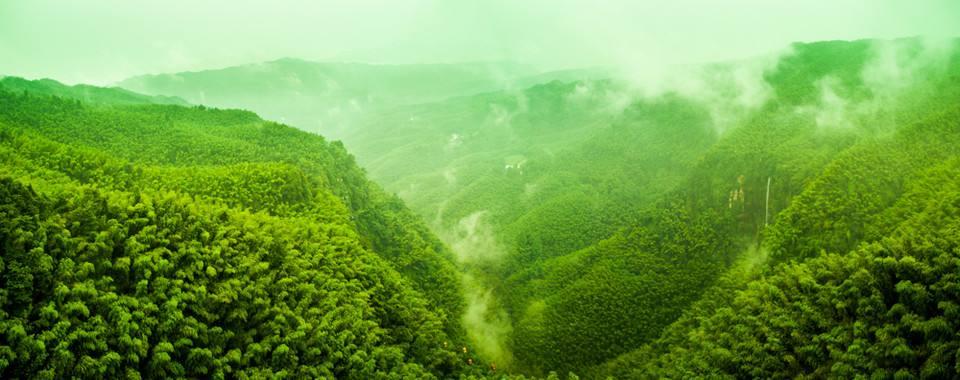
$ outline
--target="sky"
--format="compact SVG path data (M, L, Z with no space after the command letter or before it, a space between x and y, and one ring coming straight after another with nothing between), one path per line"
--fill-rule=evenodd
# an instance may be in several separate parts
M225 0L190 1L184 0L0 0L0 74L37 78L48 77L68 83L111 84L134 75L207 69L291 57L311 60L386 63L446 63L470 61L513 61L534 65L545 70L577 67L696 63L751 57L783 49L791 42L840 39L891 38L913 36L960 37L960 0L819 0L785 1L751 0L673 0L669 1L611 0L450 1L438 0L343 0L329 1L275 0L271 1Z

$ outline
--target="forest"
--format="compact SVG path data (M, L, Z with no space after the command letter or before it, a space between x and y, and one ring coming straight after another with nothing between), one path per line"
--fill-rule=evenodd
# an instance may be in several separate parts
M551 70L515 63L376 64L285 59L199 71L136 75L106 86L0 76L0 378L485 379L821 379L960 379L960 39L906 38L796 42L762 56L672 67L655 83L640 83L607 66Z

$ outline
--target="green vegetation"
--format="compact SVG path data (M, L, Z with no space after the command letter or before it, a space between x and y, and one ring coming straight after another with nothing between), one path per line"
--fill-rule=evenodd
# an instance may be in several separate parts
M824 75L862 86L867 93L842 113L846 120L822 117L824 105L771 101L746 117L707 150L678 185L628 229L590 247L524 270L503 285L517 327L512 337L516 356L524 363L550 363L530 370L569 369L595 376L614 374L629 378L685 377L725 374L740 378L792 377L800 373L828 374L832 360L769 363L759 352L781 355L790 350L750 336L764 330L741 318L724 325L709 325L709 318L726 310L716 306L693 317L682 315L719 303L711 285L726 286L721 293L732 293L755 286L793 291L762 277L754 284L743 271L781 271L780 262L818 257L827 252L844 254L864 242L876 241L891 234L913 212L924 209L925 202L939 201L937 192L914 193L910 211L898 203L917 176L960 153L960 143L953 105L960 99L956 74L960 66L955 53L939 64L914 68L917 80L894 94L885 93L861 73L868 69L847 70L848 60L819 61L822 51L858 57L868 44L835 42L828 44L801 45L766 76L775 93L803 87L798 81L822 86ZM762 312L755 308L742 310L734 303L732 315L765 324L804 320L802 302L783 301L797 316L775 309ZM896 373L900 362L879 361L831 376L848 377L852 373ZM826 66L778 83L779 70L787 69L796 74L797 61ZM792 336L796 342L829 340L833 323L821 322L823 336ZM906 52L904 60L912 60L917 40L890 42ZM721 366L711 351L726 350L730 361ZM756 307L765 306L754 294L743 297ZM768 178L773 196L768 215L766 196ZM683 360L667 355L673 351L684 352ZM720 367L685 367L690 362ZM937 349L950 349L954 336ZM611 363L599 365L622 354L626 356ZM846 278L844 273L831 273L832 278ZM859 66L868 67L872 58L866 58ZM852 324L857 320L852 316L841 321ZM663 366L651 371L649 363ZM766 217L773 223L764 229ZM785 335L792 330L779 326Z
M713 286L726 282L730 293L746 287L744 262L761 269L830 252L845 252L888 235L902 219L903 208L892 209L912 177L958 153L959 141L949 116L938 115L960 99L956 74L960 71L955 48L931 48L918 39L883 42L866 41L799 44L760 74L769 96L752 106L717 115L714 98L681 90L635 99L621 111L609 108L613 98L630 91L617 82L548 83L517 94L508 92L408 108L394 123L380 123L421 137L385 153L391 135L380 126L381 145L369 149L373 137L357 137L356 151L373 176L387 183L435 226L460 255L468 257L465 269L491 289L496 297L482 300L509 316L487 315L491 321L509 324L509 333L502 336L516 371L544 375L550 370L596 373L604 362L654 343L689 310L714 292ZM707 67L706 78L722 95L730 91L727 81L745 62ZM568 111L591 115L588 122L569 123ZM504 127L493 122L501 107L510 118ZM443 137L456 133L463 141L453 147ZM570 100L594 88L586 103ZM507 167L516 156L524 170ZM733 93L762 85L741 85ZM768 180L773 198L766 202ZM684 378L697 372L669 375Z
M596 69L541 73L519 65L392 65L324 64L290 59L213 71L137 77L121 84L145 93L8 78L0 80L0 193L0 376L87 377L498 378L502 377L591 378L960 378L960 42L912 39L797 43L780 55L676 69L656 91ZM249 111L190 106L172 95L207 105L244 107L343 137L343 144L264 119Z
M921 40L828 42L794 45L789 53L757 73L759 83L730 82L749 61L714 65L698 73L712 89L692 93L682 87L657 95L639 97L616 81L552 82L518 93L509 91L410 107L382 116L363 129L376 132L346 140L377 179L409 201L466 260L465 269L493 291L490 309L506 311L507 319L491 313L489 320L509 324L509 333L502 337L518 372L542 374L555 370L589 373L591 368L653 342L717 283L753 252L763 268L828 252L846 252L890 233L901 218L891 208L912 176L957 154L958 141L948 118L934 116L958 100L956 49L931 47ZM738 109L739 99L718 115L717 98L757 90L768 95ZM626 107L610 107L622 95L633 99ZM390 143L400 135L417 136L407 144Z
M605 365L598 373L619 378L634 378L707 376L721 378L786 378L801 375L808 377L848 378L866 375L876 378L952 378L958 375L956 352L960 345L957 298L958 240L958 161L956 157L931 168L911 182L910 188L894 207L898 222L888 234L847 253L830 253L799 263L778 266L761 275L739 273L708 294L654 343ZM955 132L957 111L953 111L948 119Z
M47 95L51 82L18 82L17 92L0 91L0 154L3 172L0 284L2 311L0 370L5 378L28 372L44 378L73 373L82 377L258 377L267 376L368 378L393 374L420 377L447 377L465 367L466 359L457 353L463 333L456 317L462 312L459 283L448 252L400 202L367 181L342 146L292 128L261 120L249 112L148 104L128 105L125 97L100 89L100 103L78 102L66 86L60 97ZM43 86L36 93L25 85Z
M119 88L104 88L86 85L65 86L53 80L46 79L31 81L16 77L0 77L0 86L9 92L16 92L66 97L86 102L113 104L142 104L146 103L159 104L188 105L185 101L176 97L162 96L147 96Z

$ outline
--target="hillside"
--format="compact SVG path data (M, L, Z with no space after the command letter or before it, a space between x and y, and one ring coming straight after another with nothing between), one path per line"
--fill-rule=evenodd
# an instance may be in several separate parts
M616 80L542 84L523 91L506 91L402 108L379 115L362 130L370 132L345 139L374 177L409 202L457 252L471 278L483 289L467 301L485 311L483 322L473 324L489 353L523 373L545 374L550 370L590 373L590 368L654 341L730 271L743 271L743 261L764 269L792 259L814 258L820 252L848 252L864 240L886 236L899 222L900 215L887 210L898 198L909 177L958 154L949 126L933 123L935 133L912 127L960 101L955 40L944 46L913 39L891 41L834 41L795 45L785 54L756 74L768 93L762 100L718 115L718 96L679 88L653 97L631 94L626 84ZM737 81L748 61L706 67L700 73L718 94L742 94L751 87ZM609 108L620 95L632 100L625 107Z
M780 241L775 238L763 241L774 265L759 265L745 261L737 265L655 341L600 367L594 377L610 375L620 378L711 376L723 378L806 376L840 378L864 374L879 377L955 378L957 360L952 354L958 346L956 319L956 232L958 217L956 203L958 145L960 138L957 117L959 110L954 106L935 112L878 143L930 152L930 156L917 154L888 168L903 181L874 189L888 192L893 200L879 208L862 208L869 217L866 229L881 233L856 238L859 243L838 247L833 244L837 240L830 231L804 234L823 249L805 261L802 250L796 250L790 262L779 264ZM840 199L823 195L822 187L839 170L861 170L897 155L858 157L846 152L838 155L784 212L769 234L775 236L795 221L789 216L798 210L833 212L834 208L804 206L806 200L819 197L819 204L874 200L855 192L844 192ZM912 172L911 165L927 162L923 169ZM864 147L858 145L847 150L851 153ZM840 215L858 216L849 212Z
M576 227L566 230L548 229L556 217L522 217L500 229L507 240L518 226L531 232L505 244L516 249L494 278L507 279L496 284L513 319L512 350L521 363L545 363L535 373L550 369L583 371L653 340L729 270L739 270L737 262L762 262L769 253L771 267L788 259L815 257L821 251L846 253L860 242L887 236L900 222L904 212L884 211L893 205L912 176L960 154L951 118L938 115L951 109L960 97L957 74L960 70L955 48L938 60L929 60L918 40L888 41L831 42L799 45L764 76L775 96L714 139L685 131L673 138L677 147L688 150L701 144L709 148L691 151L696 159L685 166L668 165L663 157L681 158L683 150L668 150L664 157L650 147L670 147L669 138L651 144L623 132L609 138L604 146L586 145L583 155L592 165L580 175L601 173L592 183L614 201L607 211L580 211L568 205L588 202L562 202L552 207L570 215L554 225ZM882 49L895 49L911 70L912 82L889 93L869 76ZM603 168L641 168L648 156L654 168L665 168L678 179L644 182L642 174L606 176ZM620 215L620 228L596 243L564 239L588 232L593 225L611 229L615 215ZM825 94L840 93L848 103L835 115L824 116ZM650 182L671 184L654 202L638 197L636 189L653 192ZM660 123L665 131L698 120L690 115ZM619 178L625 195L618 195L601 179ZM610 152L622 160L603 165L599 152ZM556 160L566 168L576 161L573 154ZM635 155L616 146L646 147ZM819 96L802 100L808 88L815 88ZM769 373L757 372L739 377L768 377ZM504 194L502 186L491 191ZM824 91L824 82L834 87Z
M147 93L8 78L0 80L0 242L0 316L0 378L17 374L173 377L494 378L619 378L960 378L960 234L960 40L900 39L796 43L774 55L676 68L650 83L595 69L544 72L509 64L398 65L326 64L289 59L210 71L135 77L120 85ZM246 108L292 122L291 126L263 120L254 112L213 106ZM300 129L329 131L344 141L331 141Z
M15 81L14 93L7 91L8 78L0 92L0 163L3 167L0 281L4 343L0 348L0 373L7 377L28 372L40 376L69 373L82 377L195 377L328 376L362 378L391 375L446 378L466 367L466 358L457 353L462 341L460 284L449 252L398 199L385 194L366 178L340 144L259 118L252 112L151 104L152 98L101 88L77 100L77 89L50 82Z

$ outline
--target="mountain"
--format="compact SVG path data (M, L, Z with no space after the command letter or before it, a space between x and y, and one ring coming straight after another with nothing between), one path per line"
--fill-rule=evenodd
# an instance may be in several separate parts
M196 104L249 109L308 131L318 132L338 138L350 133L354 121L364 114L397 105L422 103L458 96L498 90L510 85L520 78L541 74L533 68L511 63L419 64L398 65L351 63L325 63L287 58L268 62L195 72L139 76L122 81L118 86L146 94L177 96Z
M908 212L887 210L895 204L912 178L960 154L955 125L948 116L959 98L957 42L933 59L918 40L801 43L763 75L773 97L716 136L698 131L696 113L684 115L679 109L665 109L661 122L632 123L633 127L678 132L652 141L649 134L629 134L611 127L596 136L610 135L602 145L591 141L580 154L558 155L556 162L565 170L581 160L591 165L576 172L588 179L578 182L595 193L576 200L562 198L549 209L538 209L504 224L490 218L513 251L492 277L513 322L512 350L519 363L533 363L533 374L555 369L590 373L584 370L654 341L730 271L743 271L742 265L776 268L782 263L814 257L823 252L846 253L865 241L874 241L892 233ZM897 52L898 65L909 69L889 75L910 76L910 82L893 89L872 77L889 49ZM587 199L607 199L611 206L580 211ZM686 377L698 372L653 372L638 377ZM777 377L773 372L726 372L738 377ZM591 244L594 226L615 231ZM656 193L654 184L666 182L668 186L654 197L644 200L639 194ZM813 361L793 370L815 370L826 363ZM648 107L641 114L650 120L658 108ZM658 167L675 178L651 176ZM937 195L928 192L920 203L932 201ZM828 102L840 103L833 95L845 102L837 111ZM621 175L607 175L608 170L619 167ZM601 158L608 153L619 158L605 161ZM508 194L502 186L489 191ZM578 242L569 236L588 236ZM519 183L511 192L520 194Z
M951 378L957 376L955 352L960 345L957 335L956 309L957 228L960 216L957 211L958 145L960 137L956 106L947 106L883 139L855 145L837 155L782 213L770 230L764 249L771 254L769 265L743 262L726 274L656 340L599 367L593 377L640 378L705 376L722 378L811 376L835 378L869 375L873 377ZM807 213L831 213L830 218L820 220L826 230L801 235L822 247L820 251L803 260L805 253L775 236L799 230L795 213L801 210ZM870 185L872 194L844 188L830 194L824 192L825 187ZM903 156L881 147L916 150ZM835 205L861 204L843 211ZM806 202L818 197L816 208ZM862 229L872 233L857 236ZM878 154L860 155L868 150ZM834 228L832 221L843 224Z
M251 112L164 104L169 98L153 98L114 89L64 86L49 80L34 82L6 78L0 91L0 198L2 257L0 264L0 329L6 338L0 348L1 376L73 374L82 377L379 377L383 376L450 377L467 367L459 316L462 312L459 277L451 262L451 254L403 204L369 181L340 143L261 119Z
M82 84L71 86L67 86L50 79L32 80L9 76L0 78L0 87L9 92L21 92L66 97L90 103L119 104L141 104L145 103L158 104L189 105L183 99L167 96L148 96L119 88L104 88Z
M939 45L917 39L816 42L797 44L769 65L744 61L712 65L693 71L707 87L693 90L680 86L652 96L632 93L629 84L617 79L545 83L522 90L507 90L397 108L376 115L345 140L374 178L406 200L454 249L470 276L487 292L467 302L485 306L484 322L475 324L476 335L498 333L492 352L518 372L542 375L554 370L600 375L611 360L656 342L688 313L725 281L748 287L741 274L777 268L791 261L815 258L823 252L845 253L893 232L904 211L889 211L911 178L958 154L948 118L933 116L949 110L960 100L956 40ZM686 377L697 373L641 372L639 377ZM756 84L744 78L742 68L757 65ZM742 97L758 87L762 101L744 103ZM637 358L612 373L629 373ZM739 377L765 377L771 373L757 372ZM825 364L810 361L811 370ZM932 119L923 129L913 126Z
M87 377L115 377L130 369L160 376L265 376L273 374L307 377L559 378L556 372L593 378L957 378L960 229L960 40L903 39L796 43L777 55L679 68L643 84L599 70L540 73L515 66L504 81L490 79L488 67L464 73L472 65L398 66L311 63L291 60L205 72L133 78L152 83L147 93L211 105L208 89L222 104L318 116L308 105L357 105L336 142L241 111L159 104L166 98L141 97L140 104L127 104L110 90L83 102L54 85L0 92L0 156L5 175L2 200L4 256L0 270L6 346L0 345L0 371L73 371Z

